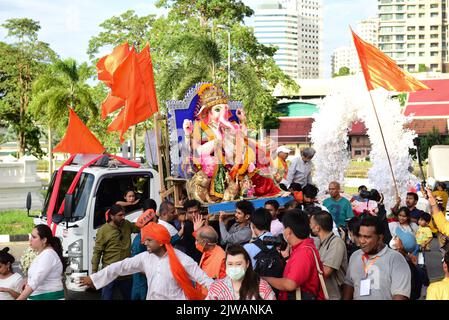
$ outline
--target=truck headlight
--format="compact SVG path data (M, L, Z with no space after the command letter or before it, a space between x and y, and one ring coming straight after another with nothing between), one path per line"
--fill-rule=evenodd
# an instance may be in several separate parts
M78 271L82 270L82 257L69 257L69 265L70 269L74 271Z
M68 246L68 253L69 263L70 269L78 271L82 270L83 266L83 240L79 239Z

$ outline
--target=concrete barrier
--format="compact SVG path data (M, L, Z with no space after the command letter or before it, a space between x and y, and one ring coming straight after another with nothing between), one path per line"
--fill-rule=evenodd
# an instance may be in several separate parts
M42 188L41 178L36 174L37 161L38 159L33 156L25 156L18 160L10 156L9 156L0 161L0 210L13 209L25 209L27 193L31 192L33 201L32 202L32 210L38 210L42 209L44 199L40 192Z

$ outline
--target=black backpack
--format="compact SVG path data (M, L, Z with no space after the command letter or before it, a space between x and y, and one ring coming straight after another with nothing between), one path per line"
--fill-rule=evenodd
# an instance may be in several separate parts
M264 276L271 277L282 278L285 266L285 261L281 255L277 250L275 246L270 249L265 245L264 245L262 240L259 238L252 243L262 250L253 258L256 260L255 271L259 276Z

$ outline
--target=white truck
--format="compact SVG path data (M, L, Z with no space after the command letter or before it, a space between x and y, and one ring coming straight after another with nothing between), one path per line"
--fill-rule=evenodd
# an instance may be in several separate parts
M137 168L124 164L112 159L104 159L102 163L90 166L84 169L73 195L66 194L75 176L83 165L93 160L97 155L77 155L72 163L64 167L56 205L52 219L57 225L55 235L60 238L62 242L64 255L69 258L69 265L66 272L66 285L69 296L85 290L76 283L79 276L91 274L92 270L91 262L97 230L105 223L105 213L109 207L119 200L123 201L123 194L126 189L133 188L141 200L134 210L126 213L126 218L134 222L142 212L141 208L143 200L150 198L154 199L159 207L160 201L160 184L159 173L152 169L143 167ZM47 224L47 211L56 177L56 171L52 177L40 216L34 216L34 224ZM61 216L57 212L65 198L64 211ZM31 206L31 195L29 194L27 201L28 211Z
M430 188L433 189L436 181L446 183L446 189L449 188L449 145L433 145L429 150L428 154L427 177L427 183Z

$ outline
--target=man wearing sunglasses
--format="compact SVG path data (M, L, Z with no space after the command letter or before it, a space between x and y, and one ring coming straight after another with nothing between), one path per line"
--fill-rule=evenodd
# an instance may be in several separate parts
M131 256L131 233L139 233L140 229L134 224L125 219L125 209L119 205L114 205L106 212L106 221L108 222L101 226L97 233L92 260L92 272L97 273L100 261L102 262L102 269L115 262L121 261ZM127 276L118 278L102 289L102 300L113 300L115 287L119 289L124 300L131 300L132 276Z

